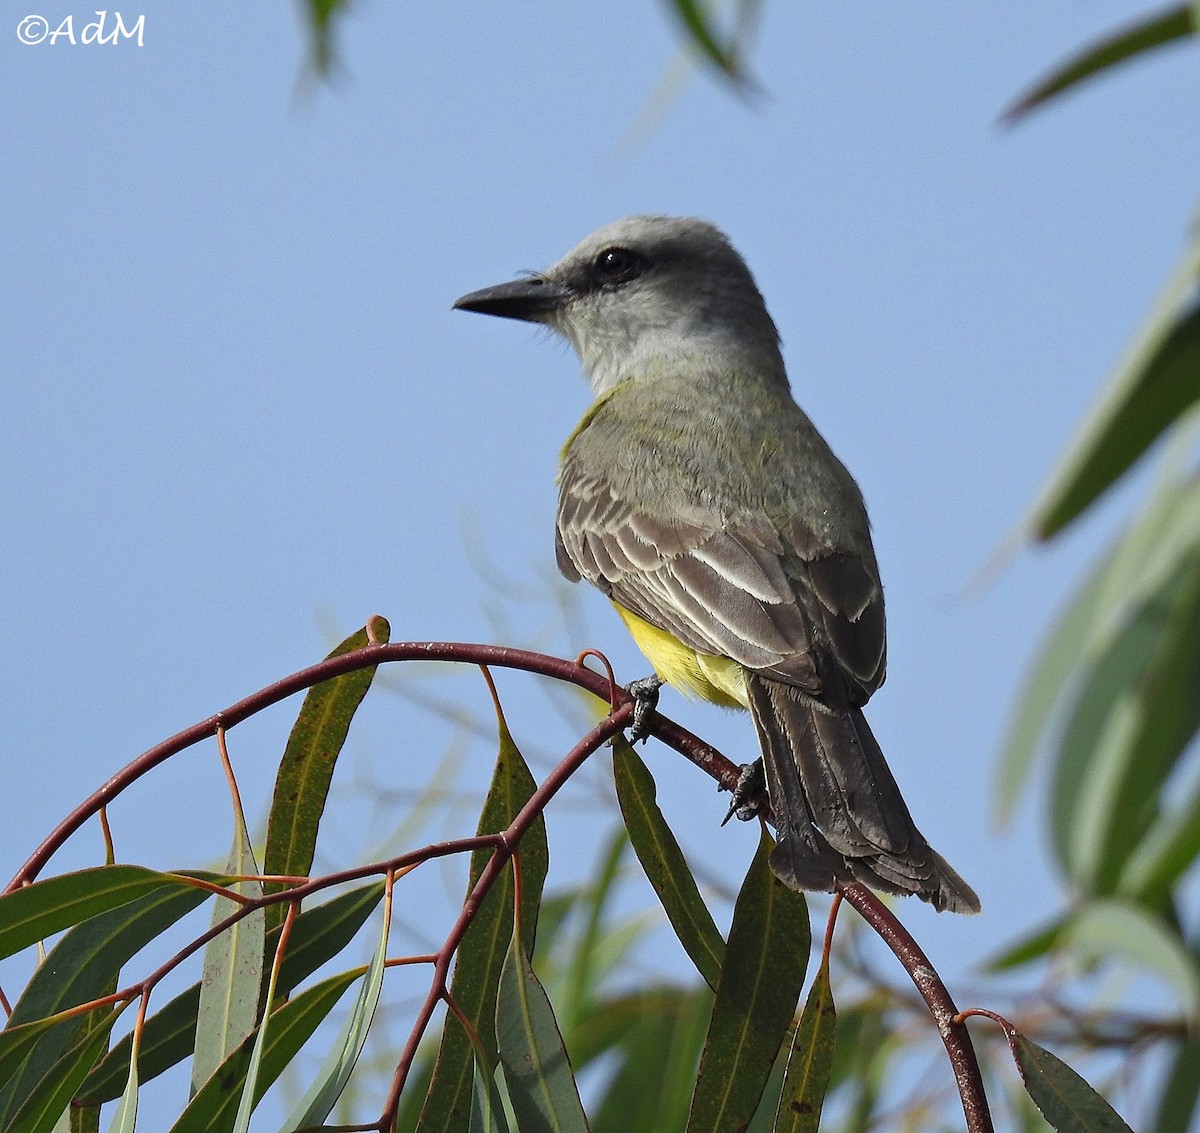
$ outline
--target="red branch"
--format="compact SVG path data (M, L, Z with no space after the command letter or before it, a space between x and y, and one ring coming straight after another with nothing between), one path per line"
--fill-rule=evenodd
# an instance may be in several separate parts
M232 727L272 705L325 680L383 663L419 660L493 665L540 674L577 685L609 703L612 691L608 677L573 662L535 652L505 647L453 642L406 642L373 645L328 659L286 677L152 747L123 768L69 814L36 849L4 890L8 892L34 880L54 853L92 816L145 774L179 752ZM738 768L713 747L660 714L655 714L649 731L705 771L728 790L737 783ZM621 705L633 699L622 689L616 689Z
M346 1128L389 1130L394 1123L402 1091L422 1037L439 1003L449 999L447 979L454 954L484 899L518 849L522 837L558 791L591 754L630 723L634 698L612 683L611 671L600 674L577 663L525 650L465 643L410 642L373 645L328 659L286 677L156 745L124 767L67 816L36 849L5 889L5 893L31 883L68 838L130 785L173 755L232 727L272 705L321 682L381 663L419 660L492 665L535 673L577 685L613 706L611 714L584 737L550 773L503 832L431 845L395 858L326 875L246 903L191 944L145 980L110 998L125 998L146 993L162 975L253 909L284 900L294 913L303 897L332 885L383 872L390 876L432 858L488 847L493 852L436 956L430 987L411 1029L378 1124ZM979 1065L961 1016L946 988L915 940L874 894L858 883L838 886L840 896L854 906L896 955L929 1007L949 1055L959 1088L969 1133L992 1133ZM738 780L739 769L710 745L656 712L650 722L650 732L731 790Z
M928 1006L947 1051L958 1086L969 1133L992 1133L993 1127L979 1064L967 1028L942 980L916 941L885 905L868 889L860 883L838 885L838 892L844 900L853 906L895 954Z

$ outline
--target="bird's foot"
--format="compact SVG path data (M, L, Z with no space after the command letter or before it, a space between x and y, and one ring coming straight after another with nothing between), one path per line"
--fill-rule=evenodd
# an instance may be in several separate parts
M655 674L632 682L625 689L634 698L636 702L629 734L631 742L644 741L648 738L650 722L656 710L659 698L659 691L664 681Z
M741 821L748 821L756 816L759 811L758 797L765 791L765 779L762 758L753 762L741 765L739 769L739 777L733 789L731 805L721 825L725 825L734 814Z

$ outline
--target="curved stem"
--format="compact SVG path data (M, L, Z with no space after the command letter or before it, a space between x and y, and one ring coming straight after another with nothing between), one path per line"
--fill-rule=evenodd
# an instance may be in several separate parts
M837 891L846 902L852 905L896 955L929 1008L947 1051L958 1087L969 1133L993 1133L993 1126L978 1060L968 1032L953 1000L940 977L914 938L878 898L861 883L838 884Z
M420 660L489 664L540 674L575 684L608 702L614 691L607 677L576 663L532 651L477 644L445 642L404 642L373 645L323 660L270 685L152 747L113 776L65 818L37 848L3 891L7 893L34 880L50 858L83 824L140 777L179 752L232 727L272 705L320 682L383 663ZM670 720L656 713L649 731L730 789L736 784L739 769L717 750ZM622 706L632 698L620 688L615 691Z

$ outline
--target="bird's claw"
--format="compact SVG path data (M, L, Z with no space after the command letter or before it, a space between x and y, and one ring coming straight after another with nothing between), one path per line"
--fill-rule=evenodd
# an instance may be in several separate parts
M728 811L721 824L723 826L735 815L741 821L749 821L759 813L758 797L765 789L765 780L762 759L740 766L738 779L732 791L732 800Z
M664 681L656 675L652 675L632 682L625 689L636 701L629 733L631 742L644 741L649 737L650 722L656 710L659 698L659 691Z

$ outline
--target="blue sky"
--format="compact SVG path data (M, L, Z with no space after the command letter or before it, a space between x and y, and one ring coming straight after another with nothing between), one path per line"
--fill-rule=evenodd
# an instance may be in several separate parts
M1022 673L1056 607L1136 495L1129 488L1050 552L1022 553L982 592L967 585L1026 508L1177 254L1193 211L1200 161L1194 138L1195 52L1178 48L1082 91L1013 130L996 124L1011 99L1064 53L1143 10L1135 3L832 7L769 2L751 64L762 93L744 100L704 73L680 83L676 32L662 4L417 6L361 2L342 28L342 71L328 87L299 80L306 44L291 4L147 2L122 14L145 15L144 45L21 44L14 31L25 14L95 19L91 8L22 0L0 18L0 291L0 368L5 442L0 449L0 617L6 733L3 857L10 875L42 834L97 785L150 744L316 658L373 612L390 618L394 639L461 639L608 651L624 680L646 671L601 598L555 581L552 538L555 454L587 402L573 355L529 328L451 311L457 295L549 263L598 225L634 211L701 215L723 226L750 263L781 331L795 394L860 481L870 507L889 604L889 678L869 714L922 830L980 892L985 915L967 923L906 904L905 920L947 967L981 957L1058 906L1033 794L1012 830L996 832L990 812L996 754ZM116 815L118 850L171 866L207 862L225 853L228 817L212 751L186 756ZM454 729L384 695L353 737L341 802L359 816L371 796L421 788L452 747L469 799L488 771L486 747L459 750ZM739 878L754 842L751 829L715 830L723 808L704 776L650 746L663 804L705 872ZM231 737L248 807L262 815L291 707ZM569 742L570 728L530 680L501 678L516 738L547 754ZM738 759L754 754L750 721L667 696L663 709ZM567 804L550 826L564 881L596 856L604 823ZM404 676L404 688L488 710L478 679ZM327 847L330 863L352 858L368 837L356 818ZM475 822L468 805L428 829L464 834ZM399 819L373 814L380 837Z

